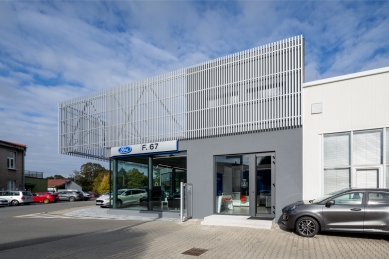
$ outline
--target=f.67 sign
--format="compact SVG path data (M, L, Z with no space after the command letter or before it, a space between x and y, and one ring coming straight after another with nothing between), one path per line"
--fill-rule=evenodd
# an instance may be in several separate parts
M111 157L139 155L140 154L144 155L156 153L169 153L169 152L173 153L178 152L178 140L175 140L171 141L159 142L155 142L133 145L129 145L111 148Z

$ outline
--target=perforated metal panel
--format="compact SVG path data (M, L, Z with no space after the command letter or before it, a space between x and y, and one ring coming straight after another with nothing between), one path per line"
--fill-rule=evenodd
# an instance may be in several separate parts
M299 36L237 53L186 68L103 91L99 93L59 103L59 153L102 159L107 158L107 148L124 145L161 141L204 138L301 127L301 87L304 75L304 38Z

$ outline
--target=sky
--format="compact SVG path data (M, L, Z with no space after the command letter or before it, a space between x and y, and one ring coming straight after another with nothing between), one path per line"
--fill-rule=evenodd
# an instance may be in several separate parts
M81 165L88 162L100 163L108 169L108 164L100 161L58 154L58 103L64 101L189 66L237 52L303 34L305 41L305 82L389 66L389 1L211 1L64 1L0 1L0 139L28 145L25 170L43 172L45 177L59 174L66 177L75 170L80 170Z

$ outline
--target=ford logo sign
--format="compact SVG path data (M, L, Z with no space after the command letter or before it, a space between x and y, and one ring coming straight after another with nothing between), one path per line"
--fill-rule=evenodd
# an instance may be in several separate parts
M124 147L120 147L118 150L119 153L122 154L127 154L131 152L132 150L133 149L129 146L122 146Z

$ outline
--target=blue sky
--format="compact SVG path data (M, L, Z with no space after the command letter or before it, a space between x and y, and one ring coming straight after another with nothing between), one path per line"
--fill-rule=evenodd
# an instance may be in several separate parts
M0 139L27 144L26 170L44 172L44 176L59 174L67 176L86 162L96 161L58 154L58 103L67 100L167 72L240 51L302 34L305 39L305 82L309 81L389 66L389 1L169 1L0 1Z

